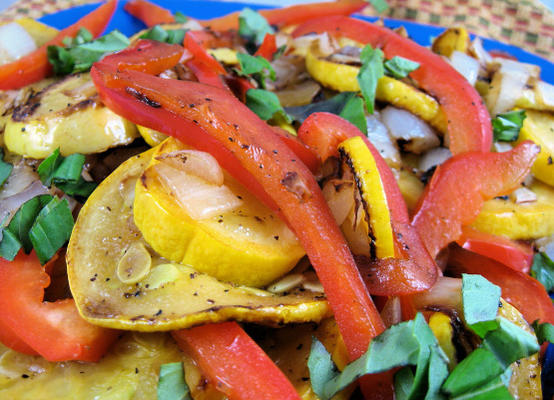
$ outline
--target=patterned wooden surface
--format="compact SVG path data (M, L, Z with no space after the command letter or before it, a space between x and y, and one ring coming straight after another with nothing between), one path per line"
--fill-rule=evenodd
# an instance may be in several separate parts
M463 25L475 33L516 45L554 61L554 14L537 0L521 0L517 1L507 0L388 0L390 8L384 15L395 18L411 20L423 23L445 26ZM7 20L22 16L29 16L34 18L76 5L94 2L99 0L20 0L0 15L0 20ZM373 10L369 7L365 9L365 14L373 14ZM185 9L186 1L182 3Z

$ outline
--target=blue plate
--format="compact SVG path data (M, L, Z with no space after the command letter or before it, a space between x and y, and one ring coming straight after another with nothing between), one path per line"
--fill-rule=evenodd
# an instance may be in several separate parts
M180 11L189 16L200 19L207 19L227 14L234 11L238 11L246 7L250 7L254 9L272 8L236 2L196 1L168 0L155 0L158 4L173 11ZM486 50L501 50L514 56L520 61L537 65L541 67L542 79L554 85L554 64L549 61L515 46L484 38L483 43ZM430 45L431 40L442 32L445 28L407 21L384 18L385 26L393 28L404 25L412 39L424 46ZM64 28L94 9L98 5L84 5L45 16L39 20L57 28ZM117 11L106 31L117 29L126 35L130 35L145 27L141 22L128 14L123 9L124 2L120 2ZM374 22L378 18L361 16L359 18Z

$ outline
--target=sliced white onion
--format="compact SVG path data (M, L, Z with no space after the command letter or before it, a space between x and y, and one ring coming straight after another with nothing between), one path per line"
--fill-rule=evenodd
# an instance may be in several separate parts
M474 86L477 80L478 75L480 66L478 60L464 53L454 50L450 57L450 63L460 74L464 76L469 83Z
M523 187L517 189L510 194L510 198L517 204L531 203L537 201L537 197L535 193L527 188Z
M514 148L513 147L510 143L506 142L502 142L498 141L493 143L493 147L495 151L495 152L500 153L510 151Z
M438 146L440 142L437 136L429 125L419 118L407 111L389 106L381 111L381 117L383 122L387 127L393 138L400 139L409 142L403 146L408 151L419 154L431 148Z
M419 170L423 171L427 171L432 168L443 163L451 157L453 156L449 149L442 147L437 147L430 150L425 153L421 158L419 162Z
M272 86L279 89L284 88L291 85L299 80L299 76L305 71L305 66L304 61L301 57L295 56L282 56L271 63L276 73L276 78L274 82L271 82Z
M305 55L312 43L316 42L321 56L326 57L332 54L336 50L337 46L336 42L326 33L321 34L310 34L306 35L293 39L292 44L295 49L296 54Z
M187 174L196 176L211 184L221 186L224 181L224 174L216 159L210 153L194 150L178 150L180 151L169 152L157 157L158 160L163 160L164 164L169 165Z
M536 89L541 99L545 106L551 107L554 108L554 86L543 81L538 81L536 85Z
M547 237L540 238L535 241L535 244L539 252L543 252L547 254L548 257L552 260L554 260L554 234Z
M517 99L520 98L529 78L529 74L524 70L513 70L511 71L503 72L499 71L494 74L491 84L491 89L486 97L487 105L492 116L494 116L512 109L516 103Z
M198 21L192 18L189 18L182 26L183 29L194 30L203 30L204 28Z
M34 182L39 180L38 174L22 159L17 162L13 163L13 168L10 175L0 190L0 201L23 191Z
M482 41L480 37L476 37L472 43L472 49L475 55L482 65L486 65L490 63L492 61L492 57L490 55L483 47Z
M517 61L509 59L497 57L498 58L493 58L492 64L499 66L499 71L503 73L522 73L534 78L539 79L541 70L539 66L532 64L524 63Z
M270 292L278 294L288 291L300 285L305 279L304 275L299 273L300 274L291 274L287 275L271 285L266 289Z
M31 52L37 49L37 47L33 39L27 31L20 25L14 22L0 25L0 65L14 61Z
M379 113L375 112L374 114L366 117L367 127L367 135L369 140L376 148L389 165L400 167L401 163L400 155L395 141L391 137L385 125L381 122Z
M325 199L338 225L342 225L345 220L354 206L354 183L351 181L333 180L326 181L322 191Z
M453 308L459 311L462 310L462 295L461 291L462 285L462 280L457 278L443 277L439 277L433 287L427 291L414 294L413 297L414 304L417 310L423 310L427 306L438 305Z
M35 197L40 195L49 193L49 191L38 179L22 191L9 197L5 198L0 201L0 223L9 221L16 211L20 208L23 203Z
M207 219L223 213L229 212L241 205L242 201L235 196L228 187L224 185L220 186L212 184L196 176L188 174L163 162L153 166L163 187L178 203L191 218L195 220Z

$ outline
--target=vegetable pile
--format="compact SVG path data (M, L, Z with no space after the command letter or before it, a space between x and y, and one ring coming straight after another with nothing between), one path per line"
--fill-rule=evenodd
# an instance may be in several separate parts
M129 0L123 8L148 27L129 38L115 30L101 36L118 3L110 0L60 33L40 25L29 31L27 55L10 52L0 63L0 379L0 397L32 395L71 399L77 391L87 397L110 395L123 398L236 399L470 399L547 398L553 394L551 347L544 343L554 341L554 307L549 294L554 288L554 108L551 85L541 81L538 67L491 55L461 27L449 28L427 49L411 41L404 30L396 31L349 16L368 5L360 0L310 4L257 12L249 9L210 20L197 20L142 0ZM388 7L384 1L369 1L378 13ZM36 41L31 32L48 32L49 40ZM11 31L26 28L16 22Z

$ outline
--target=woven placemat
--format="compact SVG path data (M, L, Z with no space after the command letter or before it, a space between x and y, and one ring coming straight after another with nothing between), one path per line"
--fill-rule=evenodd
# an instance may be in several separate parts
M450 27L456 25L464 26L473 33L515 45L554 61L554 14L537 0L521 0L517 1L503 0L388 0L390 7L384 16L430 24ZM99 0L20 0L0 15L0 20L7 20L22 16L28 16L34 18L63 9L82 4L94 2ZM369 6L364 13L370 15L374 12Z

